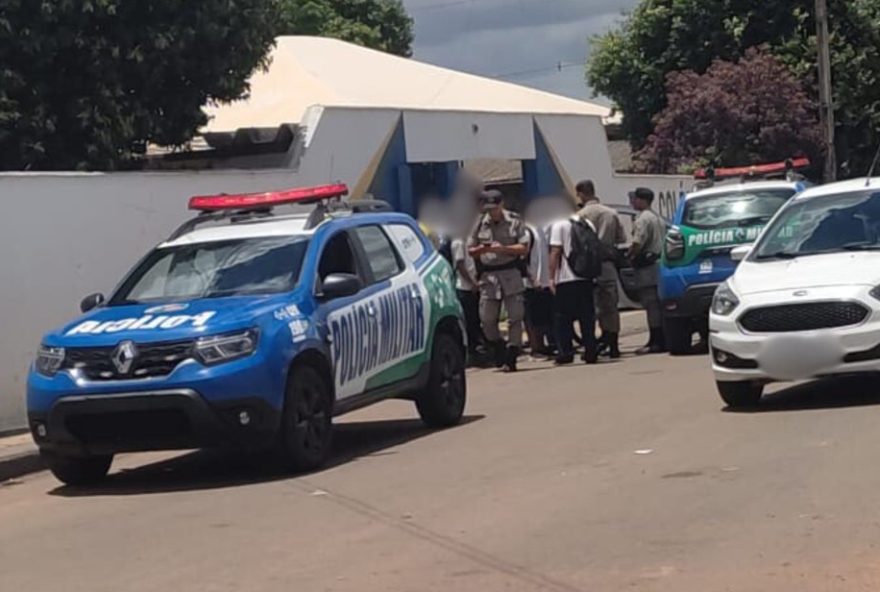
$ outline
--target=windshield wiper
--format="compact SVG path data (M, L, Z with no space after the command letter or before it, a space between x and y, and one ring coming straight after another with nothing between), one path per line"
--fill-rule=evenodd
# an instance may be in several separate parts
M765 224L770 220L770 216L762 215L764 216L755 216L741 219L736 221L736 226L748 226L758 224Z
M797 253L786 251L779 251L765 254L760 254L756 256L756 260L781 259L794 259L800 256L804 255L804 253Z
M847 251L867 251L880 250L880 244L870 243L853 243L841 246L840 249Z

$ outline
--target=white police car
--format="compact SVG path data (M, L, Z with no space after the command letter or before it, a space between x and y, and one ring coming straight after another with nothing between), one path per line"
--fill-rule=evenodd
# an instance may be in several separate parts
M69 484L85 483L103 478L117 452L229 445L276 448L295 470L319 467L329 452L333 416L388 398L413 399L425 424L442 428L459 422L466 399L463 322L449 267L408 215L379 211L381 202L341 203L346 187L330 186L275 193L192 198L189 207L202 212L140 261L107 300L97 294L82 301L83 316L45 336L29 376L27 404L32 435L56 477ZM274 207L294 203L319 204L309 215L280 215Z
M771 221L754 247L737 247L732 254L735 259L744 259L733 276L716 291L712 305L710 321L713 368L720 396L732 408L758 405L765 385L771 382L880 371L880 177L836 183L808 189L792 199Z

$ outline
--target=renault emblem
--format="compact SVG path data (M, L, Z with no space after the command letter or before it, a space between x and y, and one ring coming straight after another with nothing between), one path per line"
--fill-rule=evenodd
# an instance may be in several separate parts
M118 344L111 356L111 360L119 374L124 375L128 374L131 370L133 364L138 354L135 344L131 341L123 341Z

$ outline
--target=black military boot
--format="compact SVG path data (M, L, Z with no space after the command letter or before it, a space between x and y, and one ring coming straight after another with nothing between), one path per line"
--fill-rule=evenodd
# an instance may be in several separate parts
M516 346L508 346L506 351L504 367L507 372L517 372L517 360L520 352L520 348Z
M500 368L504 366L507 360L507 355L504 341L498 341L493 343L492 344L492 352L493 356L494 364L496 368Z
M611 359L618 359L622 356L619 347L619 333L611 333L609 332L606 337L606 342L608 346L608 354Z

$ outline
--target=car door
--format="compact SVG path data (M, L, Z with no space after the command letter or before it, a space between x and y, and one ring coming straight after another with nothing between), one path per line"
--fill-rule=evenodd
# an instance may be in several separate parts
M355 371L358 387L366 391L372 391L415 376L425 359L427 332L430 309L427 292L414 266L398 249L395 241L381 225L367 224L352 230L355 247L367 273L369 284L365 290L364 301L365 323L358 323L364 335L359 361Z
M350 230L341 230L328 238L320 252L315 281L314 292L317 303L315 314L328 342L337 400L359 394L357 383L348 377L354 375L354 368L357 363L357 352L358 342L355 338L358 304L368 297L370 277L366 272L356 251ZM361 279L362 287L356 294L331 299L324 296L321 285L328 276L339 273L354 275Z

